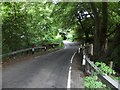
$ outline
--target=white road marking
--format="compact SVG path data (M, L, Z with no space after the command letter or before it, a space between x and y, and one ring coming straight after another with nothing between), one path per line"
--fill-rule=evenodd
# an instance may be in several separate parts
M71 73L72 67L70 65L69 69L68 78L67 84L67 88L71 88ZM72 64L74 57L76 53L77 52L75 52L72 57L71 60L71 64Z
M72 64L74 56L75 56L76 52L75 52L72 57L71 60L71 64Z
M71 71L72 67L70 65L68 76L67 88L70 88L71 86Z

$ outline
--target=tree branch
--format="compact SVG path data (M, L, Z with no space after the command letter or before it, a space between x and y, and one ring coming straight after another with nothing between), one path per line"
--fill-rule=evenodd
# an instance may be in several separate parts
M113 31L107 35L107 37L111 36L114 32L115 33L116 30Z

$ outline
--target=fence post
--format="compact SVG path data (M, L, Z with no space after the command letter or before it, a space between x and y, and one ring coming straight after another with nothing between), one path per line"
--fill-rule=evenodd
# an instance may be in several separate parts
M32 54L34 54L35 50L35 45L33 43L32 48Z
M110 61L110 68L113 68L113 61Z
M86 65L85 55L83 55L82 67L83 72L84 72L85 74L86 70L85 64Z
M93 54L93 44L90 44L91 48L91 52L90 52L92 56Z
M90 67L89 62L88 64L86 60L86 69L87 73L91 74L89 73L91 73L90 70L91 72ZM90 58L89 59L90 61Z
M45 45L44 51L46 51L47 47Z
M78 48L78 53L80 53L80 48Z
M91 66L91 74L93 77L94 73L94 68L93 70ZM93 65L94 63L94 61L90 61L92 62Z
M34 54L35 49L32 47L32 54Z
M105 53L107 51L108 47L108 39L106 37L105 49Z

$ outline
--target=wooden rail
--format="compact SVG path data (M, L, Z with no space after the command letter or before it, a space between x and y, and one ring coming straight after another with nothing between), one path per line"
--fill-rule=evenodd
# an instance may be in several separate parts
M87 55L84 49L83 51L83 60L84 58L86 62L85 65L85 72L89 72L92 76L94 72L95 71L99 71L99 75L98 76L101 81L111 88L115 88L115 90L118 90L116 89L120 90L120 82L117 80L112 79L111 77L107 75L103 75L101 70L100 69L100 68L96 67L98 66L95 66L94 62L90 61L90 59Z

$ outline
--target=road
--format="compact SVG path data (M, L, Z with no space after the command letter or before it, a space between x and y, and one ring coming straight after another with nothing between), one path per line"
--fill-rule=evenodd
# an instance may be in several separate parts
M6 68L3 69L2 78L2 87L5 88L67 88L68 74L72 55L77 51L77 48L70 47L68 48L62 49L55 52L40 56L35 57L29 60L22 62L18 63L20 64L15 64ZM75 46L74 44L73 46Z

